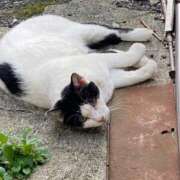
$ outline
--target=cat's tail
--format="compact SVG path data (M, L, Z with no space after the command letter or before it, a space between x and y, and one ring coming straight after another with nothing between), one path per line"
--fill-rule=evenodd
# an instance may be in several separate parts
M120 31L120 36L121 40L126 41L132 41L141 42L150 40L152 36L153 32L151 29L143 28L136 28L134 29L128 29Z

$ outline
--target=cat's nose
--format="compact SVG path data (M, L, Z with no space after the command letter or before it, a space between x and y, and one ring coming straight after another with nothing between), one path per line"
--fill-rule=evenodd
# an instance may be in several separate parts
M106 122L106 118L104 117L102 117L98 119L98 123L99 122L103 123Z
M110 117L110 113L109 113L105 115L100 118L99 118L98 122L100 122L104 123L108 121L109 121Z

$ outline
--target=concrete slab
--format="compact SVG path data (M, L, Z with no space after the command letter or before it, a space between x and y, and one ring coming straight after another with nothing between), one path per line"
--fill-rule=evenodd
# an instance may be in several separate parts
M177 150L177 144L176 133L173 131L176 126L176 121L175 102L173 88L171 84L155 87L133 87L122 90L115 94L113 102L114 105L121 103L118 106L120 109L112 114L110 137L110 180L166 180L164 179L173 180L179 180L180 178L179 174Z

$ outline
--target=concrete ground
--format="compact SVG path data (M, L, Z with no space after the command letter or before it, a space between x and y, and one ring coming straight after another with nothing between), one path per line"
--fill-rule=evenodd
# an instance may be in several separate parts
M41 137L42 139L49 148L52 154L52 159L45 165L41 167L32 175L30 179L35 180L62 180L104 180L106 175L106 156L107 152L106 145L107 147L106 136L106 128L104 127L94 130L82 131L72 130L63 126L57 121L58 117L54 115L45 120L44 117L44 111L35 107L17 100L2 92L0 92L0 130L12 130L16 132L20 131L23 127L31 127L34 133ZM46 7L45 13L57 14L79 22L93 22L115 26L119 25L125 27L143 27L138 20L142 19L150 26L163 38L163 32L164 26L163 22L159 20L160 14L156 12L129 9L117 6L115 2L116 0L73 0L68 3ZM152 80L142 84L139 86L145 86L161 84L165 84L169 82L168 71L169 70L168 55L167 49L165 49L161 42L153 37L151 41L147 43L147 55L152 56L158 64L158 71ZM123 49L127 49L131 43L122 43L115 48ZM0 28L1 34L8 30L6 27ZM24 112L17 111L20 109L26 110ZM121 90L117 90L116 93L122 92ZM9 109L13 110L15 111L9 111ZM118 117L120 115L116 113ZM114 100L112 100L113 105Z

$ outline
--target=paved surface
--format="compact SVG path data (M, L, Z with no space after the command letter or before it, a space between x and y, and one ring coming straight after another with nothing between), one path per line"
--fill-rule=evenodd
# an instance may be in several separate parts
M176 125L175 101L173 87L172 83L167 85L146 87L133 87L122 90L115 94L114 101L114 105L121 101L121 106L120 110L113 113L112 115L110 139L110 180L179 180L180 178L178 164L177 147L176 132L173 131Z
M43 139L51 151L53 156L50 162L37 170L37 172L32 175L31 179L34 180L46 179L53 180L69 180L73 179L77 180L104 180L106 173L106 144L107 146L106 137L106 131L105 127L96 130L84 131L76 131L64 127L57 121L58 117L54 116L49 117L45 122L44 117L44 111L30 105L17 100L1 92L0 93L0 98L1 104L0 106L8 109L24 109L28 112L23 113L18 111L12 112L4 110L0 110L0 129L6 130L10 129L16 132L21 130L24 127L31 127L35 133ZM119 7L110 0L72 0L71 2L59 5L51 6L46 9L45 13L58 14L80 22L95 22L103 24L116 25L118 24L124 27L136 27L143 26L138 22L141 18L154 29L163 37L163 24L161 20L154 20L160 16L157 12L133 10ZM161 43L153 37L151 42L146 43L148 48L147 53L149 55L153 55L155 60L158 62L158 71L153 80L139 85L140 86L147 86L161 84L165 84L169 82L168 71L168 55L167 51ZM131 43L123 43L116 48L123 49L127 49ZM119 112L113 112L112 120L119 117ZM8 29L0 27L0 31L3 33ZM117 90L116 93L118 94L125 90ZM116 98L111 102L115 105ZM125 110L129 108L126 105ZM120 99L117 103L121 103ZM120 114L125 114L125 111Z

